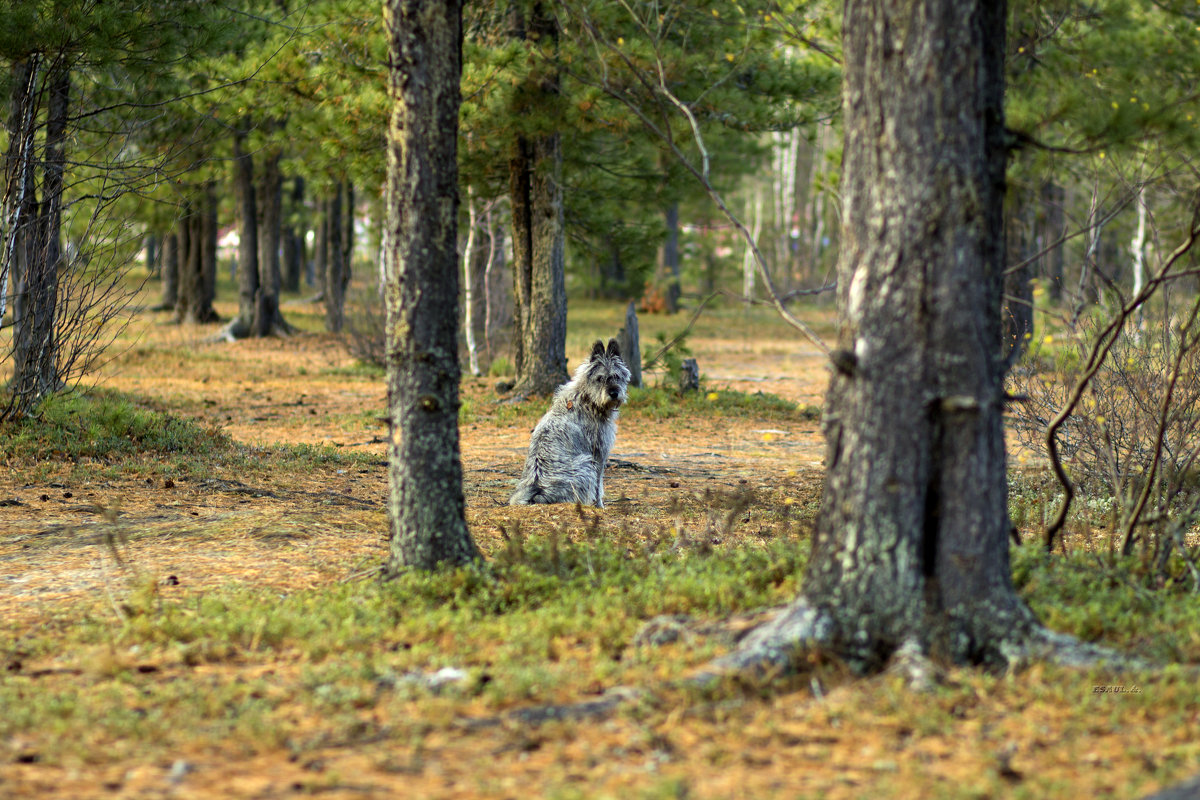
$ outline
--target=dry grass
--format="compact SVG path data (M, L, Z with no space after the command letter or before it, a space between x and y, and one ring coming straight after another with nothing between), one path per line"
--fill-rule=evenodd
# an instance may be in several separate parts
M11 797L514 797L1130 797L1196 770L1200 705L1192 679L1178 674L1121 678L1039 667L1003 676L951 669L942 687L915 695L891 675L853 681L834 664L818 664L801 680L698 692L675 681L726 648L759 608L794 595L820 486L822 449L817 421L754 403L736 413L692 407L683 415L650 395L623 415L604 510L505 507L540 406L498 406L486 380L464 381L463 450L469 525L496 574L463 573L389 587L344 579L378 563L384 552L383 382L323 333L231 344L205 343L213 329L178 328L143 314L127 351L104 371L103 386L142 397L160 409L218 426L242 445L204 456L11 462L1 479L0 533L0 613L7 721L0 725L0 796ZM804 404L819 401L826 375L817 355L785 346L782 322L733 310L703 318L690 343L712 388L773 392ZM1147 614L1099 630L1120 643L1200 658L1200 634L1182 630L1168 609L1154 628L1150 606L1119 606L1102 586L1089 591L1102 606L1080 619L1064 606L1055 620L1079 628L1110 615ZM629 684L657 689L610 719L528 725L506 715L515 709L587 699ZM572 363L592 338L614 332L622 309L585 306L572 313ZM1026 558L1020 580L1042 614L1063 600L1062 573ZM655 646L635 643L646 618L663 613L690 615L679 640ZM409 679L445 667L462 668L465 679L439 691ZM291 305L288 318L312 332L321 328L313 308ZM1094 693L1094 686L1137 682L1138 693ZM651 318L645 328L679 326L683 321Z

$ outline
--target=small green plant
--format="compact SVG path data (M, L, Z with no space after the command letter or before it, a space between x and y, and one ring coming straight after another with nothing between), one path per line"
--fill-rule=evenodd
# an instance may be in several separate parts
M1168 320L1141 328L1131 321L1118 331L1107 354L1055 436L1064 466L1081 498L1084 512L1110 518L1120 537L1119 550L1128 556L1139 542L1145 555L1157 564L1160 583L1167 578L1171 552L1178 552L1190 565L1196 587L1200 590L1200 560L1187 547L1185 534L1200 518L1200 483L1196 479L1200 447L1200 416L1192 411L1200 401L1200 337L1194 328L1195 315L1187 325L1172 325ZM1022 399L1014 408L1014 426L1021 443L1034 452L1044 451L1047 427L1070 402L1091 348L1103 329L1102 320L1085 316L1075 336L1045 336L1012 373L1013 394Z
M0 442L0 455L16 460L78 459L84 457L109 459L116 456L186 454L190 456L200 456L230 449L233 441L222 431L154 409L135 399L113 392L95 390L88 392L70 391L47 397L31 416L6 424Z
M684 416L693 417L703 416L744 417L786 421L814 421L819 419L821 411L818 406L799 404L773 394L761 392L748 393L727 389L698 391L680 395L672 389L661 387L629 389L626 413L646 415L656 419L670 419Z
M502 356L493 359L488 369L488 375L492 377L504 377L511 376L514 372L512 364L508 358Z
M684 359L693 355L687 343L691 332L688 327L668 340L666 332L660 332L656 334L657 345L650 345L644 348L643 359L643 372L660 372L660 384L678 386Z

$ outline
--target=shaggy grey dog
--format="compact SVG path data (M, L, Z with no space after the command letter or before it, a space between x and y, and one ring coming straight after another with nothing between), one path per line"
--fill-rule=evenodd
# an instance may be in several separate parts
M622 358L616 340L609 340L607 350L601 341L596 341L588 360L577 369L572 380L557 389L550 408L535 427L523 473L509 504L576 502L603 507L603 475L616 434L616 421L619 406L625 401L630 372Z

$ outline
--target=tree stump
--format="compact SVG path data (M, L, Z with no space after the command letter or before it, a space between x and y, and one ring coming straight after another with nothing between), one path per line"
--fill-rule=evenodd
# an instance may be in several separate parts
M693 358L689 358L682 361L679 379L679 388L681 395L691 391L698 391L699 387L699 370L697 361Z
M631 300L627 307L624 327L620 329L616 337L622 358L631 372L630 386L643 387L641 364L639 330L635 302Z

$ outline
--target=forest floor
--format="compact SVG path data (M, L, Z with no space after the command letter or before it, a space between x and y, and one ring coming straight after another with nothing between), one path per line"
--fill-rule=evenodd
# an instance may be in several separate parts
M1133 797L1193 773L1200 762L1200 696L1182 672L1125 677L1040 666L1001 675L949 668L937 689L913 694L898 675L852 678L836 664L814 664L803 678L699 690L680 681L797 591L823 473L818 407L828 378L822 357L766 311L715 310L701 317L688 343L704 374L701 394L683 400L664 390L637 393L622 414L603 509L505 506L544 402L499 403L492 377L463 380L462 451L469 530L497 574L461 573L382 586L368 577L386 553L385 385L379 371L356 363L338 339L322 332L317 308L292 302L284 313L306 331L288 339L211 342L217 327L183 328L150 311L139 314L99 377L99 389L211 430L205 451L115 455L81 440L102 435L86 426L33 461L11 450L0 481L0 797L117 798L434 797ZM1200 661L1200 633L1178 621L1196 616L1132 591L1108 571L1088 572L1079 557L1052 563L1029 546L1016 555L1018 583L1039 615L1061 629L1169 660ZM622 308L582 303L572 309L567 357L576 365L592 339L615 335ZM535 709L608 697L625 686L647 693L605 718L529 720ZM684 326L683 316L644 318L643 341ZM1077 527L1072 545L1081 556L1105 534ZM830 313L807 312L828 336Z

